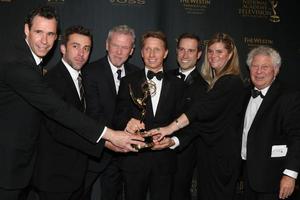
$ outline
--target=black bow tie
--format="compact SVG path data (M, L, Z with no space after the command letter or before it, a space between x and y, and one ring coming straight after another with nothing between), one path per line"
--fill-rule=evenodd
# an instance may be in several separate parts
M261 91L254 89L252 89L251 91L251 95L254 99L255 98L259 96L262 98L264 98L264 96L261 92Z
M163 77L163 73L164 72L160 71L156 73L149 70L147 74L147 77L150 81L154 76L158 79L156 80L161 80Z
M185 74L184 74L181 72L179 72L179 69L176 73L176 77L177 75L180 79L185 80L185 76L186 78Z

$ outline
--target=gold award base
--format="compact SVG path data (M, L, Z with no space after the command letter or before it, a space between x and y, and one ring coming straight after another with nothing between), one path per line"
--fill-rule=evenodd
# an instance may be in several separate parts
M144 130L139 130L141 131L137 131L136 134L140 134L143 138L144 137L145 141L143 142L145 142L145 146L135 145L134 144L132 145L134 149L135 148L137 150L145 149L146 148L150 148L154 146L154 144L152 136L142 136L146 133Z

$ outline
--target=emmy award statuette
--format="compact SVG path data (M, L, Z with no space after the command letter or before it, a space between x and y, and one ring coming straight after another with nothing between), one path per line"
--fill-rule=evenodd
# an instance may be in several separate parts
M154 82L150 80L147 80L141 84L141 88L143 95L143 96L139 98L135 96L132 89L131 84L129 84L129 91L131 98L135 104L141 112L140 122L144 122L145 117L146 113L146 102L148 99L150 97L156 93L156 86ZM146 145L144 147L136 146L138 145L133 145L134 148L138 150L142 149L143 148L150 148L155 145L154 144L152 138L152 136L146 136L145 138L144 136ZM136 131L136 134L140 134L142 137L145 133L145 130L141 129L143 130L140 130Z
M278 1L280 0L269 0L270 3L272 8L272 12L273 12L269 19L270 21L275 23L280 22L280 18L277 14L276 10L275 10L278 5Z

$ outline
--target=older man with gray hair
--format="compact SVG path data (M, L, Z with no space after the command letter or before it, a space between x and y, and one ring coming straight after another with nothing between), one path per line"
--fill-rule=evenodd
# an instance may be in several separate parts
M120 83L120 79L132 72L138 70L136 66L129 63L127 61L133 53L135 45L135 33L133 29L126 25L118 25L109 30L106 42L106 47L107 55L100 59L86 66L83 70L83 78L85 89L87 108L86 113L97 121L105 119L109 127L111 127L111 120L112 120L115 108L115 101L118 91ZM100 177L101 193L101 200L116 200L122 190L122 183L119 170L116 159L116 155L110 150L105 150L103 155L100 159L90 158L89 167L86 179L86 199L90 199L90 193L89 191L92 185L98 177Z
M245 111L242 141L241 156L243 160L243 173L245 180L245 194L247 200L265 200L290 199L295 187L295 182L297 178L300 167L300 93L284 86L277 78L281 64L281 58L278 52L272 48L265 46L260 46L250 51L248 55L247 62L250 72L250 76L253 87L251 91L251 97L249 92L249 96L245 102Z

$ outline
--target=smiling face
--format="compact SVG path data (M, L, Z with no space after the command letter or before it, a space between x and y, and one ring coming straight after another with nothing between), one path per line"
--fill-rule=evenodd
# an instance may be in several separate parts
M161 70L163 66L163 62L166 57L167 57L168 51L165 47L165 46L164 42L160 39L152 37L149 37L144 40L144 42L143 47L141 51L141 54L144 62L148 69L154 72L157 72Z
M57 37L56 30L57 32L57 23L56 19L49 19L39 16L35 16L32 21L32 25L29 29L29 24L25 24L24 28L24 32L26 36L25 40L26 39L31 49L38 57L43 58L51 49Z
M250 66L250 76L251 80L255 87L261 90L271 85L273 81L279 72L279 68L275 67L270 56L264 55L258 55L254 56Z
M189 38L184 38L180 40L180 41L177 48L177 62L179 63L180 67L183 71L186 70L193 68L196 64L201 55L201 51L198 50L198 44L197 40Z
M229 53L227 49L225 48L224 43L220 42L216 42L214 43L208 47L207 54L208 61L211 67L216 70L217 73L221 71L231 57L233 53Z
M114 66L119 67L123 65L126 62L130 55L132 55L134 49L133 48L133 40L132 36L128 34L124 34L116 32L114 34L113 32L110 39L106 41L106 48L108 55L109 58L111 62Z
M91 41L90 37L80 34L75 33L70 35L69 34L68 40L66 45L62 44L61 47L61 51L63 55L63 59L74 69L79 71L87 61L88 60L91 48Z

